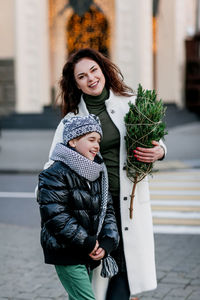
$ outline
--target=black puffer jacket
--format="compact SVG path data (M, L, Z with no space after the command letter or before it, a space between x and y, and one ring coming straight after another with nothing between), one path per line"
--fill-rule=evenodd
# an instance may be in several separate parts
M49 264L62 265L85 264L89 264L93 267L97 266L100 262L93 261L88 255L94 248L97 238L96 234L99 222L99 216L101 201L101 193L100 178L92 182L79 175L62 162L56 161L47 169L41 172L39 176L38 195L37 200L40 206L41 222L41 242L44 252L45 262ZM118 232L112 204L111 200L108 201L107 212L98 240L101 247L104 248L107 254L116 248L118 244Z

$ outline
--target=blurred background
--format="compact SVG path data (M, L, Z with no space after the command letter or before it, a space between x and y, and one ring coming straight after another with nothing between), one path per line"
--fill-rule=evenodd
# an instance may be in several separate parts
M59 103L54 105L58 92L58 84L64 64L70 53L83 47L91 47L100 51L118 65L122 72L125 82L136 91L139 83L146 89L154 89L167 107L165 119L168 131L165 141L169 151L164 161L156 163L154 176L150 180L150 188L156 247L158 289L154 292L140 295L140 299L177 299L200 300L200 138L200 0L14 0L0 0L0 241L0 257L3 266L0 279L0 299L66 299L65 293L56 278L55 273L51 266L44 265L39 240L40 218L34 192L38 174L47 160L55 129L61 118Z
M199 78L199 71L200 9L198 0L177 0L173 1L157 0L127 0L123 1L115 0L84 0L80 1L74 0L9 0L5 1L0 0L0 37L1 41L0 50L0 95L1 115L13 113L22 114L43 113L46 108L54 102L57 89L57 83L61 75L62 68L69 54L73 51L83 47L92 47L109 56L120 68L128 85L136 89L139 82L145 87L149 89L155 88L165 103L177 105L179 108L188 107L196 110L200 105Z

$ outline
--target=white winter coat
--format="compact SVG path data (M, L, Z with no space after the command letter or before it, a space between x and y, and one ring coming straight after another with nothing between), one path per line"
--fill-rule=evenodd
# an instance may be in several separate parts
M110 91L110 97L105 102L107 111L112 120L120 132L120 185L120 189L121 223L123 240L126 264L131 295L154 289L157 287L154 251L154 244L152 218L151 211L149 189L148 179L147 177L137 184L134 202L133 213L133 219L130 219L129 215L130 197L133 184L127 177L124 168L126 161L125 137L126 133L124 121L124 117L129 109L128 102L130 101L134 103L136 97L124 97L114 95L112 91ZM96 292L96 296L98 300L104 300L107 283L107 280L102 278L97 277L93 279ZM50 151L51 154L57 142L62 142L63 125L62 120L57 128ZM79 115L85 115L89 114L84 101L82 97L79 106ZM44 168L48 167L51 162L49 161ZM166 151L165 145L160 141L160 142ZM72 113L68 113L69 117L73 115ZM96 272L97 275L98 270Z

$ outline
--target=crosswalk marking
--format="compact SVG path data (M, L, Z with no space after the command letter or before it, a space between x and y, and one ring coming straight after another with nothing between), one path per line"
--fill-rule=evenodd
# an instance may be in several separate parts
M0 192L0 198L36 198L35 193L29 192Z
M191 233L200 234L200 170L194 170L164 172L156 173L150 180L150 189L152 212L154 228L154 232L167 233Z
M196 195L200 200L200 191L194 190L190 191L186 190L169 190L168 186L167 188L166 186L165 190L156 190L152 191L151 189L151 194L152 196L161 195L162 197L166 195L168 196L169 195L184 195L188 196L187 195L191 196Z
M199 219L200 221L200 213L195 211L190 211L186 213L181 211L153 211L153 216L156 218L160 218L177 219Z
M159 191L166 190L166 188L170 190L171 191L191 191L195 190L196 191L200 191L200 186L192 185L194 186L187 186L183 185L181 186L177 186L177 182L176 184L175 182L176 186L169 186L162 184L162 186L157 185L151 186L151 190L153 194L153 191Z
M189 219L183 219L161 218L153 218L153 222L154 224L158 224L175 225L193 225L197 226L196 225L200 226L200 221L199 219L195 220Z
M185 195L181 194L176 194L170 193L172 194L155 194L157 195L151 194L151 199L154 200L162 200L160 199L167 200L199 200L200 202L200 195L195 195L189 194Z
M180 225L182 226L169 225L165 224L164 225L160 224L158 225L154 224L154 232L157 233L163 233L180 234L200 234L200 226Z
M173 200L173 202L170 200L151 200L151 204L155 206L156 205L161 205L172 206L170 205L177 206L175 205L180 206L180 201L178 200ZM182 206L200 206L200 201L196 200L182 200L181 203Z
M161 205L163 206L154 205L153 208L154 211L162 211L160 210L165 211L188 211L188 212L196 210L194 211L200 211L200 207L198 206L167 206Z

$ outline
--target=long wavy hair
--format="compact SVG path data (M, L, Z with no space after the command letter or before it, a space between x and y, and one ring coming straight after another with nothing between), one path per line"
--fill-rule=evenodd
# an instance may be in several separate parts
M117 95L129 97L133 94L133 90L125 84L123 80L123 76L119 68L106 57L99 52L90 48L84 48L70 55L68 60L65 64L63 68L61 80L59 82L60 93L59 93L58 97L61 97L61 111L63 116L70 112L77 114L78 112L78 105L80 102L82 91L78 89L74 75L74 70L75 66L80 60L84 58L88 58L95 61L100 67L104 75L107 89L111 89Z

